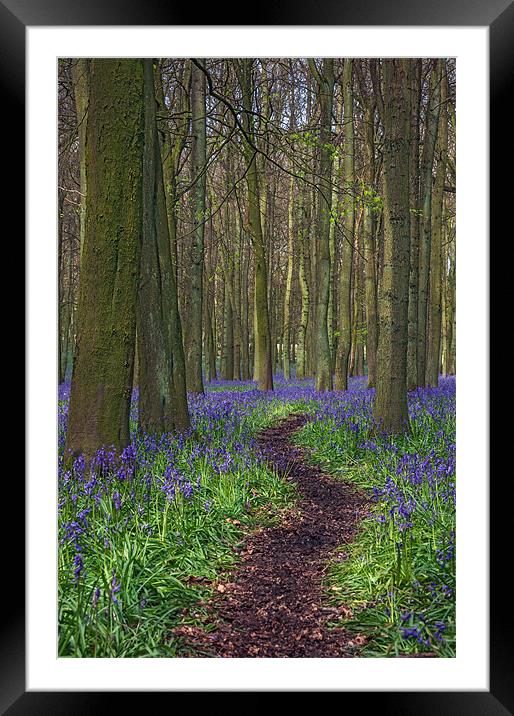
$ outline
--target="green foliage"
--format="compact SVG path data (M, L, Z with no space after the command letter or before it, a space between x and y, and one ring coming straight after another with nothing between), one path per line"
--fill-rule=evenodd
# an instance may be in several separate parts
M138 460L138 478L115 483L119 508L113 501L111 494L106 493L86 516L89 527L80 539L83 570L77 579L73 578L75 544L65 536L71 524L82 524L76 516L93 504L85 494L74 488L76 500L62 500L59 515L60 548L58 557L59 657L174 657L182 655L181 639L172 632L179 625L197 624L207 629L205 604L223 575L237 563L235 549L256 526L274 524L282 512L294 504L295 488L255 459L239 459L234 444L239 435L249 436L290 411L291 407L273 400L244 418L238 431L228 440L222 424L209 444L213 450L223 450L227 461L226 469L216 470L208 457L198 450L209 428L207 423L183 443L177 438L172 449L175 464L184 477L198 485L191 499L185 499L178 491L170 502L162 489L162 476L168 463L169 448L152 455L151 461ZM150 478L147 486L144 475Z
M370 209L372 213L379 213L383 210L384 204L382 196L371 186L366 184L363 180L359 180L358 184L359 186L359 192L357 193L356 200L358 204L362 204Z
M441 657L455 657L455 559L454 552L455 518L453 459L454 455L455 413L442 407L435 416L421 410L412 423L412 434L393 439L377 437L361 419L349 419L342 424L330 419L309 423L297 437L298 443L312 449L312 459L321 464L332 474L351 482L376 497L355 541L339 548L332 563L325 582L327 597L331 603L344 606L347 614L341 623L353 633L371 637L361 655L381 657L430 651Z

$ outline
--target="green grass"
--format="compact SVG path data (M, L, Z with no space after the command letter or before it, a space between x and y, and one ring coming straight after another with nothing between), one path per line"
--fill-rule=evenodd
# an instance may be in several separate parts
M376 494L355 541L340 548L330 566L324 586L327 600L332 604L344 606L349 610L342 622L353 633L366 636L369 640L362 652L363 656L379 657L430 652L441 657L455 657L455 563L454 550L455 514L452 451L455 413L449 412L440 411L437 418L420 411L412 424L412 434L389 440L373 439L365 426L358 432L351 428L349 420L341 424L330 418L309 424L297 435L296 442L311 449L312 459L333 475L355 484L369 495ZM406 506L407 516L397 511L400 505ZM411 475L417 471L418 477L413 485Z
M238 562L235 548L258 526L274 524L295 502L295 488L246 453L240 454L231 447L243 432L246 438L289 412L284 403L270 402L258 407L227 435L221 426L218 434L211 434L206 444L233 457L226 471L217 472L208 458L202 455L202 428L182 445L172 440L173 462L187 478L200 482L188 500L179 492L169 501L161 488L163 473L169 461L167 450L157 451L144 458L144 450L140 446L136 477L131 480L118 480L107 474L104 478L105 494L95 503L86 495L80 480L73 475L60 485L60 538L65 537L67 524L82 524L77 516L85 509L91 509L86 518L88 527L79 538L83 568L77 581L73 578L74 557L78 551L73 540L64 540L59 549L59 655L78 657L180 657L183 652L182 640L171 632L178 625L205 622L205 605L217 583ZM151 473L151 486L146 490L144 473ZM121 505L117 510L113 500L114 491Z

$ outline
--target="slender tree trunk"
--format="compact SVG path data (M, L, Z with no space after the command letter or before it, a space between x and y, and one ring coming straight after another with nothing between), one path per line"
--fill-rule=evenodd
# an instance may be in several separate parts
M431 75L429 95L426 118L424 142L420 176L420 192L422 213L419 252L419 294L417 328L417 381L419 386L425 386L426 355L427 313L430 267L432 206L432 175L440 109L441 61L435 60Z
M353 60L345 58L343 74L344 112L343 118L344 126L344 148L343 171L345 179L344 220L344 231L342 241L339 301L339 325L338 350L336 359L335 386L336 390L346 390L348 386L348 366L351 344L351 296L355 208L354 146L353 101L353 79L352 74Z
M206 115L205 76L201 69L191 62L191 80L192 174L194 185L192 193L193 232L191 246L189 273L190 280L189 293L187 357L186 371L188 391L195 393L204 393L202 366L202 313L203 291L204 238L206 191ZM198 63L203 64L204 60L198 59Z
M210 219L209 223L210 235L210 240L208 244L209 249L205 257L204 280L204 290L203 294L205 298L203 302L204 324L204 339L207 375L207 381L211 381L216 380L216 352L215 329L215 305L214 301L215 293L215 270L213 266L213 243L212 211L210 211Z
M130 442L129 417L133 374L136 321L136 278L139 270L142 211L143 97L143 65L141 60L125 59L93 59L91 65L90 99L86 138L86 161L88 200L77 314L77 332L70 399L66 449L73 454L83 453L87 461L100 446L112 445L119 451Z
M231 293L234 324L234 347L233 370L233 380L241 380L241 347L242 339L241 316L241 241L242 241L239 215L236 211L235 215L234 248L233 263L234 261L233 276L233 281Z
M375 239L374 235L375 223L374 217L378 209L375 181L374 121L375 109L375 104L369 96L366 106L364 118L365 146L366 163L368 167L362 195L363 210L364 275L364 281L366 312L366 326L367 332L366 345L368 376L368 388L374 387L376 379L376 357L378 340L377 317L377 291Z
M291 341L291 299L293 272L294 223L294 178L291 176L290 185L288 212L288 248L287 271L286 287L284 299L283 340L284 344L283 355L283 371L285 380L290 380L290 369L291 355L290 351Z
M362 254L360 236L360 226L362 218L362 212L355 218L354 233L354 258L353 279L354 287L352 337L352 348L353 358L351 374L356 376L360 376L364 375L364 361L362 332L363 326L362 313L363 309L362 290L362 277L361 256Z
M407 329L409 270L409 238L410 228L409 205L409 118L410 105L407 84L408 60L393 60L385 59L384 64L384 177L385 192L384 213L384 264L379 306L379 336L376 393L373 416L379 430L389 433L398 433L408 430L407 387L406 383L407 357Z
M314 61L310 62L314 75L317 79L320 108L320 131L319 135L321 148L320 173L319 187L323 195L319 197L318 216L318 233L316 248L317 302L316 311L316 365L315 386L318 391L332 390L332 365L328 335L328 310L330 286L330 249L329 245L331 213L331 186L333 158L331 129L334 86L334 65L333 58L323 58L321 72L316 71Z
M173 267L175 271L175 282L178 283L178 271L179 263L177 237L177 220L176 216L177 180L181 155L188 135L188 122L183 120L172 137L166 123L159 125L165 129L159 133L161 148L161 154L163 158L163 176L165 197ZM191 63L186 61L184 70L180 77L182 89L178 102L179 114L184 118L190 114L190 100L188 88L191 77ZM165 102L162 80L162 75L160 69L156 73L156 94L159 110L159 116L166 120L169 114Z
M447 359L448 365L447 372L451 375L455 374L455 237L453 235L448 250L448 266L447 289Z
M268 304L267 267L266 263L265 246L261 223L260 205L254 133L251 119L253 86L252 77L252 59L242 59L241 81L243 94L244 124L246 136L244 144L247 167L248 209L249 228L253 242L255 259L255 303L256 319L255 326L256 330L255 343L256 363L258 374L259 390L273 390L270 326Z
M306 223L306 212L305 208L306 192L306 184L301 187L299 195L298 220L297 232L298 238L299 267L298 272L301 299L301 304L300 325L298 335L297 357L296 364L296 377L303 380L306 376L307 347L306 347L310 300L309 283L306 271L306 256L308 253L308 233L305 227Z
M232 304L230 292L230 275L225 274L225 289L224 293L225 299L224 336L224 355L223 378L228 381L233 380L234 364L234 344L233 317Z
M437 147L437 165L432 206L432 227L429 290L427 351L426 377L426 384L433 387L438 385L440 346L441 344L441 291L442 269L442 245L444 220L443 216L444 198L444 188L446 176L448 143L448 122L446 104L447 100L446 83L446 76L441 81L439 125Z
M337 278L338 276L336 254L336 222L331 220L330 225L329 244L330 270L330 283L328 313L328 331L331 361L331 372L335 371L337 351L338 336L337 325L337 297L338 287ZM332 191L331 205L333 214L339 217L339 203L337 195L337 191L341 178L341 159L339 154L336 159Z
M249 323L248 278L250 259L249 251L243 246L243 268L241 276L241 355L242 364L241 369L241 375L243 382L250 379L249 337ZM242 230L242 238L244 238L244 233Z
M420 189L419 151L420 133L420 117L421 83L422 59L412 60L409 66L409 88L411 100L410 143L410 230L411 236L410 255L409 290L408 323L407 381L408 390L412 390L417 386L418 304L419 282L419 238L420 220L419 211Z

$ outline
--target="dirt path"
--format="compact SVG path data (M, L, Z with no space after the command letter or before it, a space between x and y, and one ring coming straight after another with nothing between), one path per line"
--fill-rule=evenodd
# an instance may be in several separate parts
M302 449L291 444L291 437L308 419L301 415L287 418L259 435L258 446L268 462L287 479L295 482L299 492L298 508L289 520L278 527L266 528L250 537L241 555L242 564L237 567L229 584L224 585L210 605L218 628L209 634L197 629L177 630L198 655L221 657L350 657L357 655L359 645L343 628L327 629L326 622L338 616L338 609L325 606L320 586L331 554L336 547L352 540L366 508L366 498L353 486L329 477L306 461Z

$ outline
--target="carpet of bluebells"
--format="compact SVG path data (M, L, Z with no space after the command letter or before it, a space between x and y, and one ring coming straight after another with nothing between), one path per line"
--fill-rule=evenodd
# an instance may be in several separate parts
M271 422L294 412L308 412L313 419L297 436L298 441L311 448L312 459L323 464L335 476L341 475L368 491L373 506L356 541L338 552L326 580L327 599L349 606L348 628L373 636L362 655L383 656L427 651L443 657L455 654L455 379L441 379L440 388L414 391L409 397L411 435L393 439L374 434L371 423L373 391L366 388L366 379L351 379L349 392L316 393L311 381L276 380L274 393L259 392L254 383L210 382L204 396L189 396L192 427L188 435L166 435L158 440L137 431L137 390L133 396L131 419L132 441L120 456L107 446L99 450L87 469L79 457L67 471L62 467L69 392L68 382L59 387L59 539L58 562L59 600L59 652L60 656L101 657L182 656L180 640L171 631L178 625L201 624L206 613L202 607L225 573L237 562L237 548L257 525L274 524L295 501L295 488L269 469L255 447L255 434Z
M368 493L372 510L354 544L342 546L329 574L327 587L333 601L348 607L347 627L372 637L362 655L384 656L426 652L445 657L455 657L455 377L440 378L439 388L418 389L409 394L410 435L392 438L374 433L372 422L372 401L374 392L355 382L347 395L333 393L319 400L312 420L297 438L299 442L311 448L313 459L324 466L332 474L354 482Z

